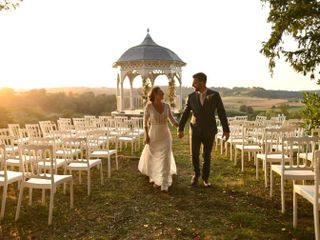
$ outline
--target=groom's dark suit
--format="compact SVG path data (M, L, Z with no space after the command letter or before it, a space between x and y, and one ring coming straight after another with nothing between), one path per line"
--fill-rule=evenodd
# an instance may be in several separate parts
M209 177L210 167L211 153L215 135L217 132L217 126L215 116L216 111L221 122L223 128L223 132L230 132L228 122L223 104L220 96L218 92L212 90L207 88L206 95L203 105L201 104L200 99L200 94L196 92L189 94L186 106L181 117L179 125L179 131L183 131L186 123L189 117L191 111L193 112L190 124L192 132L192 160L196 179L200 176L199 157L201 142L203 145L203 159L204 159L202 171L202 180L207 181Z

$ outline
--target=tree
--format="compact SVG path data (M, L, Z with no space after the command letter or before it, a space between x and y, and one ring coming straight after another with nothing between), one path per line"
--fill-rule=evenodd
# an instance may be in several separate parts
M307 129L310 130L316 128L318 128L320 125L320 97L318 94L314 93L306 93L308 92L304 93L304 98L302 102L306 105L305 109L302 112L302 117L306 119Z
M5 10L7 10L16 9L23 0L0 0L0 11Z
M272 74L273 69L276 65L275 60L282 55L294 70L305 75L310 74L311 79L315 79L315 72L319 66L320 62L320 2L317 0L260 0L265 4L269 3L270 9L268 21L272 26L272 31L270 37L267 42L264 42L261 51L269 60L269 68ZM306 106L302 113L303 116L306 120L307 127L310 129L315 128L320 126L319 116L320 118L320 96L316 93L305 93L304 96L303 102ZM297 44L296 49L291 50L287 50L284 48L285 42L283 38L285 36L289 36L293 38ZM317 84L320 84L320 79L318 79Z
M276 58L278 58L282 55L294 70L305 75L310 74L311 79L315 79L315 72L320 62L320 2L317 0L261 0L265 5L268 3L270 10L267 21L272 24L272 31L270 37L267 42L264 42L261 51L261 53L269 59L269 67L271 74L276 64ZM288 36L292 37L297 45L295 50L287 50L284 46L289 39L284 40L284 36ZM318 83L320 84L320 79L318 79Z
M11 123L12 121L12 117L9 111L5 108L0 106L0 113L1 111L0 120L0 128L6 128L8 127L8 123Z

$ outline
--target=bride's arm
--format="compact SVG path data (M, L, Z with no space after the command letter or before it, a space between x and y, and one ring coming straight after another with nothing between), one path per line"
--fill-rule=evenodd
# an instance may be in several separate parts
M173 115L170 107L168 103L167 107L168 105L168 117L171 124L177 128L179 125L178 121L175 119Z
M148 144L150 141L149 133L148 132L149 124L150 114L149 109L149 105L148 102L145 108L143 121L144 129L145 129L144 134L144 140L145 144Z

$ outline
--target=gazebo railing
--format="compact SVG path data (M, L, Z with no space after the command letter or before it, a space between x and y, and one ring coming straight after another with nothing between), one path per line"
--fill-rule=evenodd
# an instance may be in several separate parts
M137 96L133 96L133 104L132 109L131 109L130 102L130 96L123 96L123 104L122 110L126 110L142 109L144 108L144 105L142 99L140 95L135 95ZM176 95L175 100L175 105L174 109L179 109L180 95ZM117 108L118 110L121 109L121 97L119 96L117 96Z

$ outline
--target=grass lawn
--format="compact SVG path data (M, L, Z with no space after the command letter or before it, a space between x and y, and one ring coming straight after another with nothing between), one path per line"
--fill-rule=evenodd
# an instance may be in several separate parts
M74 209L69 210L69 195L63 195L61 188L56 192L52 226L47 227L48 207L48 194L46 206L40 205L41 193L36 191L33 197L34 201L32 206L27 205L28 195L25 191L19 221L15 224L14 219L17 200L17 193L16 186L10 188L5 217L0 226L0 239L310 239L314 238L312 205L299 197L298 230L292 230L292 184L288 182L286 203L287 213L281 214L279 177L276 177L275 196L270 200L268 190L264 186L263 178L257 181L255 177L255 168L252 162L246 162L245 172L241 172L239 166L234 166L228 157L220 156L215 150L211 168L211 175L210 180L213 184L212 188L196 187L190 187L190 181L192 174L192 167L190 162L188 136L178 141L173 130L174 151L178 172L168 193L163 193L152 187L146 176L142 176L137 170L138 159L120 159L119 171L112 171L112 177L107 180L106 161L104 165L105 184L101 187L99 179L99 173L96 169L92 176L92 191L91 196L87 196L85 178L81 185L75 180L75 193Z

